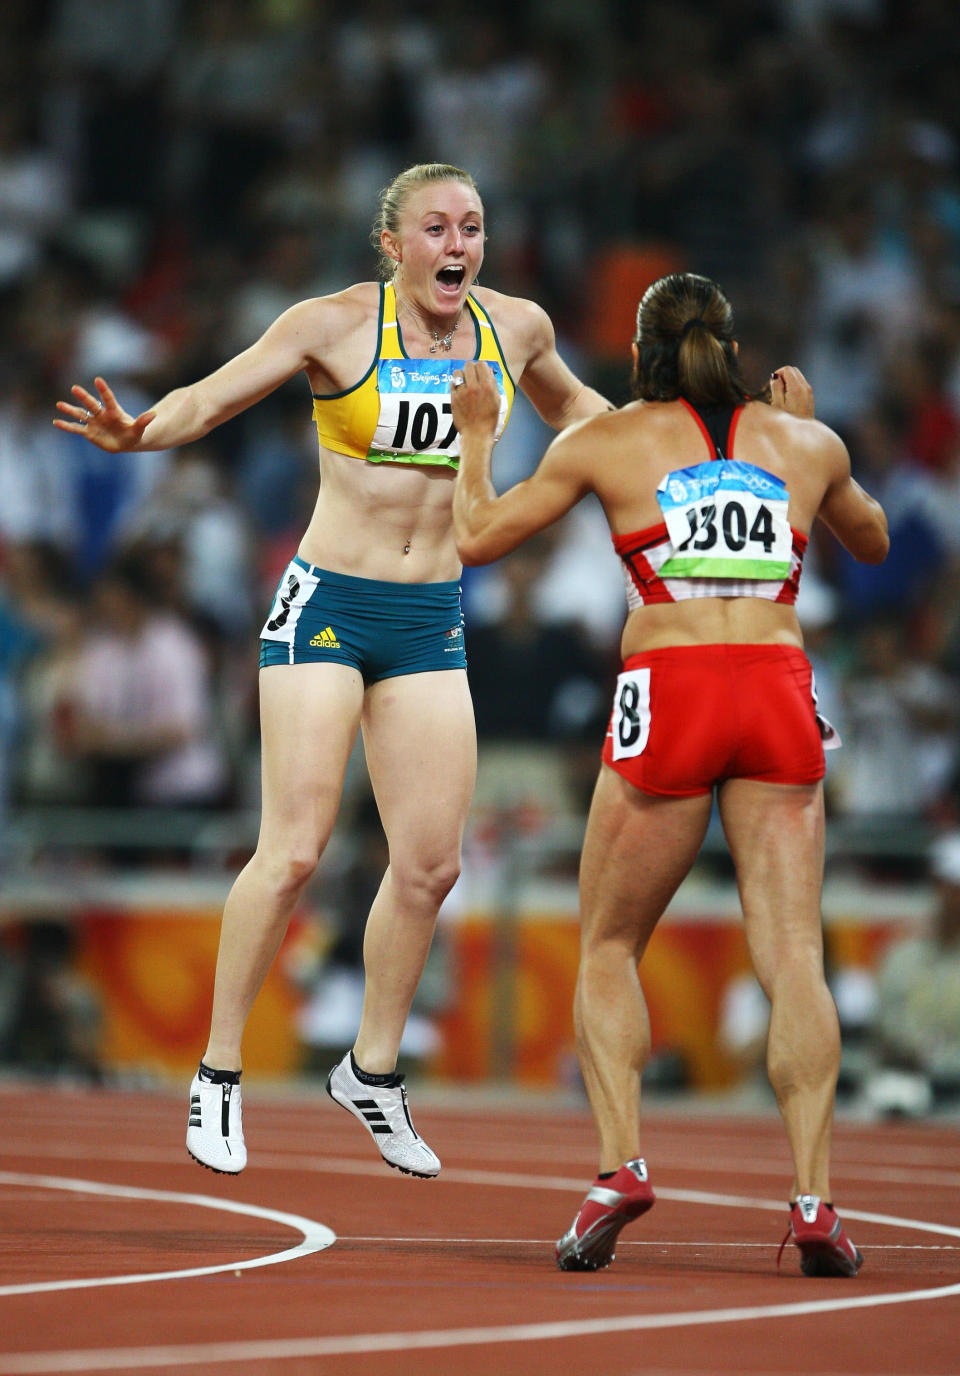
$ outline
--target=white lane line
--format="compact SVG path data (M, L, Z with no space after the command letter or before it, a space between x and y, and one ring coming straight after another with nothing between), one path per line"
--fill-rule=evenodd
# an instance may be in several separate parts
M258 1340L141 1348L109 1349L0 1355L1 1376L31 1376L35 1373L154 1369L167 1367L351 1355L595 1337L619 1333L804 1316L939 1299L960 1295L960 1284L902 1293L713 1310L687 1311L491 1327L361 1334L295 1339Z
M581 1177L555 1176L538 1176L523 1172L445 1168L438 1180L451 1184L483 1185L496 1187L548 1189L583 1194L587 1182ZM389 1169L380 1161L343 1158L291 1157L281 1154L259 1154L250 1163L264 1169L293 1169L295 1162L310 1172L386 1178ZM774 1201L750 1196L730 1196L709 1191L691 1190L655 1186L658 1198L675 1202L709 1206L751 1208L786 1214L785 1200ZM856 1210L841 1205L841 1213L844 1219L903 1227L960 1238L960 1228L939 1223L902 1219L896 1216ZM172 1197L197 1201L208 1200L208 1206L233 1207L241 1212L253 1206L230 1206L225 1202L211 1200L206 1196L167 1196L154 1191L155 1198ZM0 1182L15 1180L37 1183L43 1177L23 1176L0 1172ZM158 1162L170 1159L170 1154L157 1154Z
M380 1245L396 1244L429 1245L503 1245L509 1246L554 1247L555 1238L459 1237L384 1235L340 1235L337 1240L341 1243L370 1243ZM739 1252L750 1249L770 1251L778 1244L771 1242L747 1242L741 1241L721 1242L711 1239L671 1241L657 1239L643 1240L621 1238L617 1242L617 1255L630 1248L658 1250L674 1249L735 1250ZM908 1251L951 1252L960 1251L960 1246L953 1244L878 1244L872 1241L868 1246L871 1255L877 1252L903 1252Z
M218 1364L388 1352L593 1337L624 1332L696 1326L837 1312L960 1296L960 1283L927 1289L787 1304L624 1316L611 1318L473 1328L342 1335L288 1339L269 1339L142 1348L60 1351L0 1355L1 1376L26 1376L30 1373L157 1369L195 1364ZM53 1187L88 1189L93 1192L194 1202L284 1220L296 1217L198 1196L50 1179ZM582 1181L562 1177L538 1177L506 1172L453 1172L465 1183L494 1183L581 1191ZM701 1205L783 1211L783 1202L699 1191L662 1191L660 1196ZM847 1210L846 1217L960 1238L960 1228L868 1212ZM44 1177L0 1175L0 1183L20 1180L36 1186ZM202 1268L191 1275L232 1268L226 1267ZM287 1252L260 1262L284 1259ZM291 1251L301 1255L303 1247Z
M135 1161L155 1164L186 1163L184 1153L134 1145L112 1150L104 1144L87 1152L69 1143L37 1143L24 1137L19 1144L6 1135L0 1146L0 1156L21 1156L27 1151L35 1158L41 1156L54 1159L109 1161ZM960 1186L960 1171L949 1169L912 1170L895 1167L835 1161L832 1170L835 1181L839 1180L849 1187L861 1182L872 1184L903 1184L955 1190ZM293 1151L253 1150L249 1166L260 1169L285 1171L359 1173L384 1176L388 1169L382 1162L327 1158ZM734 1171L742 1176L789 1177L793 1168L785 1161L748 1161L740 1159L726 1163L713 1158L702 1164L671 1165L671 1169L691 1173L728 1175ZM455 1168L445 1167L439 1178L441 1182L455 1180ZM585 1190L592 1165L586 1165L578 1187ZM536 1183L536 1177L527 1176L526 1181Z
M336 1235L325 1225L301 1216L258 1206L208 1196L29 1174L0 1172L0 1185L36 1187L102 1196L183 1204L265 1219L302 1233L303 1241L294 1247L255 1258L196 1268L144 1273L4 1285L0 1286L0 1297L190 1278L262 1267L292 1260L324 1250L336 1241Z
M680 1202L717 1206L743 1207L770 1210L786 1214L786 1204L781 1201L772 1201L746 1197L724 1196L709 1192L668 1189L656 1189L657 1197ZM903 1218L891 1215L853 1209L842 1206L840 1210L843 1219L874 1223L934 1233L947 1236L960 1238L960 1227L943 1224Z

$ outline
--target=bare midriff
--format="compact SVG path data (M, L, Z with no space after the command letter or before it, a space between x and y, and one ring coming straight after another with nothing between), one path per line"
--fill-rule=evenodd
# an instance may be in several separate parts
M459 579L461 571L452 528L452 497L455 474L451 468L432 468L386 463L377 464L320 448L320 489L311 519L299 547L300 556L308 562L334 572L384 581L408 583L442 582Z

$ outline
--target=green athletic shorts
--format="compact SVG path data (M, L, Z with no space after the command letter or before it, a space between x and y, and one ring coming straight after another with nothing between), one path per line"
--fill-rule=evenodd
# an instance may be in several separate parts
M283 573L268 617L261 631L260 666L334 661L355 667L369 684L393 676L467 667L459 581L419 584L404 584L361 578L324 570L295 556Z

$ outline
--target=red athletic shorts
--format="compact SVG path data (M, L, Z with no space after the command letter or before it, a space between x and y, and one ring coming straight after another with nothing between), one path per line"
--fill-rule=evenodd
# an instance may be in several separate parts
M611 720L604 746L602 760L644 793L668 796L693 796L709 793L716 784L733 777L780 784L810 784L822 778L825 771L820 721L816 713L811 666L800 648L775 645L716 645L664 648L628 657L618 678Z

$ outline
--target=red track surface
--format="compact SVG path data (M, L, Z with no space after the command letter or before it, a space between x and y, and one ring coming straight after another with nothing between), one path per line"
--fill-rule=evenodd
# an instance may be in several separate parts
M735 1373L955 1376L960 1370L960 1138L957 1127L838 1125L833 1185L838 1206L867 1261L857 1280L805 1280L792 1248L776 1270L791 1171L777 1120L652 1111L643 1147L659 1197L656 1208L622 1235L615 1265L595 1275L562 1274L553 1267L552 1242L568 1224L595 1169L593 1131L585 1113L429 1107L412 1094L418 1126L445 1162L435 1182L402 1177L384 1167L364 1130L323 1096L268 1098L251 1085L244 1106L251 1165L235 1180L200 1170L184 1153L185 1096L5 1088L0 1093L0 1373L101 1371L356 1376L463 1376L571 1371L591 1376L726 1376ZM237 1272L240 1262L296 1247L303 1236L268 1212L298 1215L334 1230L338 1240L325 1250ZM224 1274L10 1294L10 1286L219 1267ZM179 1193L266 1210L267 1217L205 1206L198 1199L157 1199L148 1192ZM128 1197L64 1187L66 1180L134 1189Z

